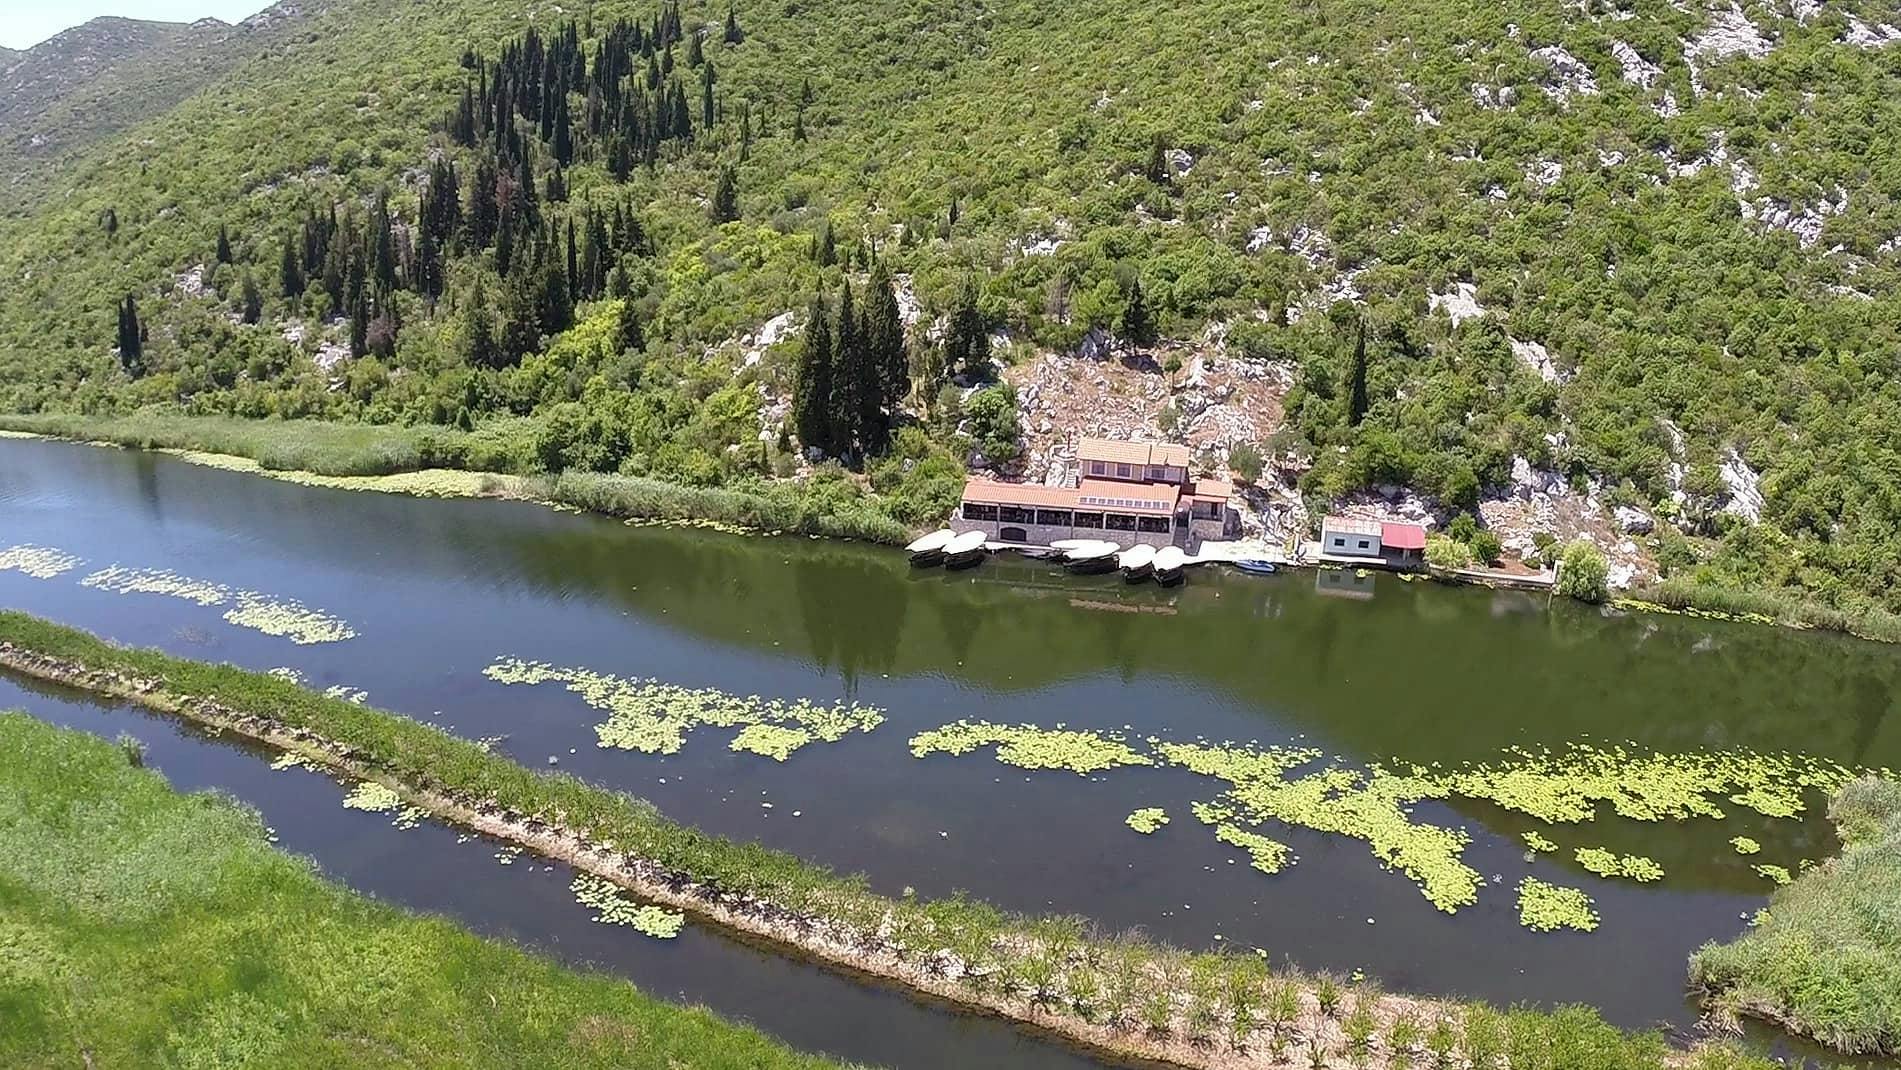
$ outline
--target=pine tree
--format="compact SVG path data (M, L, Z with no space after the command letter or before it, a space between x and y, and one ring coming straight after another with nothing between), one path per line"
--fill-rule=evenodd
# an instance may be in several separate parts
M517 271L510 277L504 294L502 331L500 348L503 360L511 366L539 348L541 340L543 293L542 280L524 264L522 270Z
M623 299L617 322L616 337L620 350L625 353L639 353L645 349L644 329L635 302L631 296Z
M290 301L295 301L303 295L307 285L303 269L293 239L287 235L285 239L280 265L280 289L283 297Z
M233 263L233 253L226 226L220 223L216 245L216 263L227 265Z
M739 216L738 194L736 178L733 168L729 166L723 166L719 174L711 204L711 214L714 222L723 224L737 220Z
M128 294L118 308L117 348L121 365L129 377L136 378L143 376L145 369L143 358L144 330L138 314L135 298Z
M1349 419L1352 426L1360 425L1369 407L1367 378L1368 372L1367 334L1365 318L1361 317L1358 327L1357 339L1349 372Z
M944 343L946 373L954 377L961 375L971 379L983 378L989 371L989 340L981 313L977 306L977 291L973 280L966 278L949 322Z
M828 314L822 298L815 296L809 312L794 381L792 414L795 430L802 445L828 453L834 451L830 411L833 376L833 347Z
M247 271L243 275L241 321L246 324L258 324L262 316L263 299L255 278L251 272Z

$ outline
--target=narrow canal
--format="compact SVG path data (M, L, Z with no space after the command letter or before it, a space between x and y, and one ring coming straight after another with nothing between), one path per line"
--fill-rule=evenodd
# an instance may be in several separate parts
M38 441L0 440L0 551L27 545L71 561L66 569L0 569L0 604L183 656L282 670L495 744L510 755L649 798L672 818L866 876L882 892L943 896L960 889L1014 910L1084 914L1109 930L1137 927L1179 945L1264 948L1275 960L1374 978L1390 989L1542 1004L1589 1002L1621 1025L1687 1024L1695 1015L1683 992L1685 956L1705 941L1733 937L1771 890L1756 865L1800 866L1836 849L1816 798L1787 818L1724 804L1723 816L1640 822L1609 814L1562 830L1563 852L1529 855L1522 834L1551 827L1495 802L1459 797L1418 801L1410 819L1468 835L1461 860L1482 878L1475 902L1448 914L1355 838L1290 825L1271 830L1298 862L1268 877L1191 816L1221 786L1167 763L1083 775L1000 764L986 751L914 758L911 738L959 719L1122 732L1128 739L1310 747L1341 766L1487 763L1583 743L1646 752L1799 755L1855 767L1901 766L1900 667L1894 649L1828 636L1673 617L1625 616L1523 594L1453 589L1343 573L1247 577L1200 571L1172 592L1000 559L967 573L912 571L898 553L856 545L639 527L517 503L427 500L311 488L190 465L169 457ZM953 1031L992 1065L1046 1065L1068 1058L1001 1025L911 1009L895 996L699 934L670 949L590 926L560 873L504 866L440 829L388 830L386 818L340 810L336 788L317 777L192 756L170 774L185 787L219 783L264 809L286 842L354 885L625 972L658 992L703 1000L805 1047L898 1066L930 1065L923 1030ZM505 684L484 672L516 659L553 667L578 687L645 678L747 698L860 702L884 714L878 728L800 747L783 762L730 749L733 729L695 728L667 755L596 746L610 713L561 683ZM1513 889L1527 875L1589 892L1602 923L1595 932L1536 933L1521 927ZM330 614L352 637L308 646L226 619L230 606L265 597ZM1585 845L1653 859L1665 875L1650 884L1591 875L1570 854ZM868 1031L863 1051L840 1047L840 1020L921 1022ZM1123 819L1148 806L1173 816L1154 836L1133 833ZM75 717L64 701L29 695L19 705ZM140 583L90 579L113 567L144 571ZM1747 858L1730 842L1740 836L1761 846Z

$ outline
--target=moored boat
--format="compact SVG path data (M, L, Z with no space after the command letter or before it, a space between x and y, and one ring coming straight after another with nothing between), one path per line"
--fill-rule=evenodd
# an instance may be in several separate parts
M1071 572L1089 574L1107 572L1115 567L1121 548L1116 543L1096 541L1068 550L1065 554L1065 567Z
M956 533L949 529L943 529L923 536L906 546L913 565L922 567L941 563L945 556L946 547L956 538Z
M1157 552L1151 566L1157 582L1165 586L1173 586L1182 582L1185 577L1186 555L1179 547L1167 546Z
M1138 544L1122 552L1117 559L1127 581L1138 582L1148 577L1156 555L1156 548L1147 544Z
M1277 572L1278 567L1274 562L1256 559L1244 559L1231 562L1235 567L1244 572L1260 575L1273 574Z
M945 565L950 568L965 568L977 564L984 557L987 538L982 531L971 531L958 534L944 547Z

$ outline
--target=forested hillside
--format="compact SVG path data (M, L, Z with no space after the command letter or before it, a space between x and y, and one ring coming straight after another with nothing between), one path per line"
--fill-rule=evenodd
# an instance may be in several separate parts
M1901 19L1875 2L1394 4L1378 0L1140 5L1121 0L697 5L599 2L563 13L474 0L393 5L341 0L208 89L59 174L65 194L0 227L0 409L110 412L161 404L190 412L461 425L493 447L482 464L610 469L700 485L749 485L808 471L800 446L818 446L869 472L897 519L929 523L973 443L991 461L1011 453L1015 412L1008 391L942 389L1045 353L1127 354L1161 344L1286 369L1285 426L1249 445L1316 499L1387 483L1416 487L1444 515L1475 510L1528 481L1625 510L1661 572L1737 586L1798 589L1836 605L1901 604L1901 387L1897 377L1897 236L1901 234Z

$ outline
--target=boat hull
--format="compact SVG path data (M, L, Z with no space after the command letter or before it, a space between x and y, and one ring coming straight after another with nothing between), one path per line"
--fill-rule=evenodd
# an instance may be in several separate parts
M1116 568L1116 561L1114 555L1107 555L1103 557L1068 561L1065 565L1066 570L1072 573L1081 575L1106 573Z

